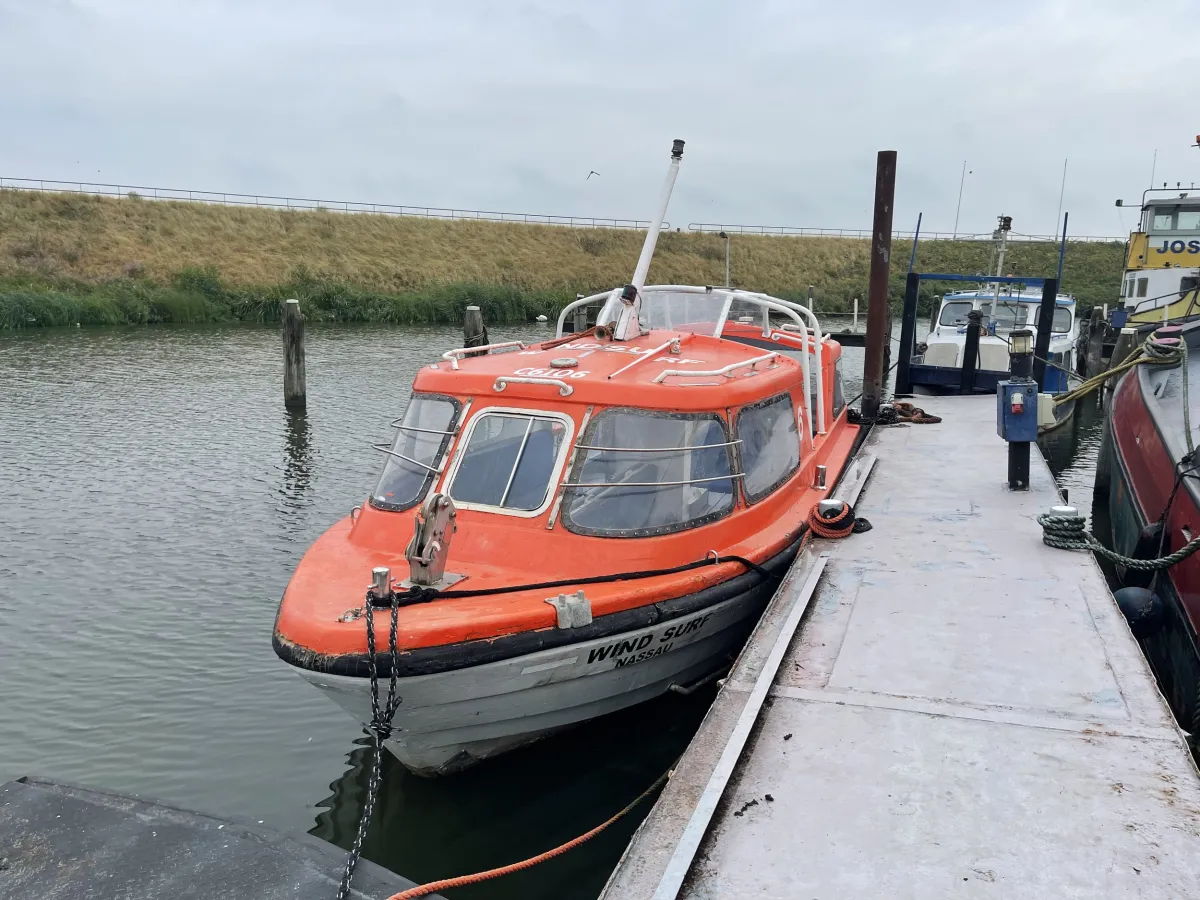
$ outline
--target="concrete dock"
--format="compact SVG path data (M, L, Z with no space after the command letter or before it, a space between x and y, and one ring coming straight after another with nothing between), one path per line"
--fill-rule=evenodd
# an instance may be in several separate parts
M1200 898L1200 781L1184 740L1091 555L1046 548L1035 516L1060 500L1049 470L1034 449L1030 491L1010 492L1006 486L1006 445L996 436L994 399L920 398L943 424L876 428L839 490L874 527L870 532L810 546L784 581L664 792L631 843L603 893L604 900L762 897L831 900L868 898Z

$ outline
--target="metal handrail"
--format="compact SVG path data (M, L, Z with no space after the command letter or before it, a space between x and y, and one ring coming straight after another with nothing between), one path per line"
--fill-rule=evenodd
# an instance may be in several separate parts
M529 384L550 385L558 387L560 396L570 396L573 392L573 387L560 379L532 376L498 376L493 385L493 391L502 392L510 384Z
M773 351L766 354L731 364L720 369L703 371L682 371L674 369L666 369L653 380L654 383L662 383L668 377L715 377L720 376L733 377L730 373L734 370L747 366L755 368L759 362L776 359L778 354Z
M156 187L137 185L19 178L0 176L0 189L79 194L123 199L134 193L138 199L161 201L178 201L233 206L251 206L270 209L387 215L449 220L487 221L560 226L579 228L602 228L644 230L652 224L645 220L573 216L431 207L423 205L403 205L340 200L330 200ZM670 229L670 223L663 222L663 230Z
M576 449L581 450L607 452L626 452L659 453L688 451L727 447L742 444L742 439L737 439L726 442L702 445L693 445L680 447L656 448L610 447L602 447L579 444L574 445Z
M609 380L666 350L674 345L678 346L680 342L680 338L673 338L643 354L638 356L622 367L607 376Z
M762 225L726 225L715 223L695 223L689 223L689 231L700 233L718 233L722 231L728 233L779 236L818 236L848 238L870 238L873 232L868 229L855 229ZM921 231L919 238L934 240L991 241L995 239L992 232L975 233L957 232L929 232ZM1096 236L1072 236L1069 240L1082 242L1097 243L1124 242L1126 237ZM1010 241L1010 243L1057 242L1060 236L1028 234L1021 234L1022 241ZM893 239L910 240L918 235L908 231L893 231Z
M736 479L745 477L745 473L729 473L731 474L704 478L677 481L655 482L605 482L583 483L568 483L563 485L564 489L588 487L588 488L617 487L649 487L678 486Z
M523 350L528 346L520 341L506 341L473 347L458 348L444 352L441 359L448 360L452 363L451 369L459 370L458 360L460 354L464 356L476 353L487 355L493 350L511 347L517 347Z
M389 444L371 444L372 449L374 449L423 468L431 472L440 473L442 468L432 466L392 450Z

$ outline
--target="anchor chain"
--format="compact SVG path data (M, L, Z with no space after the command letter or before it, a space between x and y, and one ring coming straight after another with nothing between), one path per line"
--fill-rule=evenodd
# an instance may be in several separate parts
M399 595L390 591L387 598L378 598L372 590L368 590L364 607L366 625L372 718L368 730L372 738L372 761L364 807L336 896L336 900L348 900L353 876L358 863L379 790L384 743L391 734L393 720L401 699L397 692L397 644ZM390 607L390 623L388 644L389 666L389 685L386 699L381 710L373 609L377 605Z

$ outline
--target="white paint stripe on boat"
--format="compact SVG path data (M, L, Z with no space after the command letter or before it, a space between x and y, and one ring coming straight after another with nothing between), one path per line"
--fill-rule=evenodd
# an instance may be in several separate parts
M535 673L573 664L578 661L577 655L567 658L526 667L521 670L521 674L524 675Z

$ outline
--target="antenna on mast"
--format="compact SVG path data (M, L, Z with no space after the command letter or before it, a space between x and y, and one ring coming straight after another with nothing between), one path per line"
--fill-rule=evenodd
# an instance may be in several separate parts
M685 142L677 138L673 143L669 167L656 215L648 230L631 282L609 299L597 320L597 335L609 334L614 340L629 340L642 334L640 319L641 295L678 173Z

